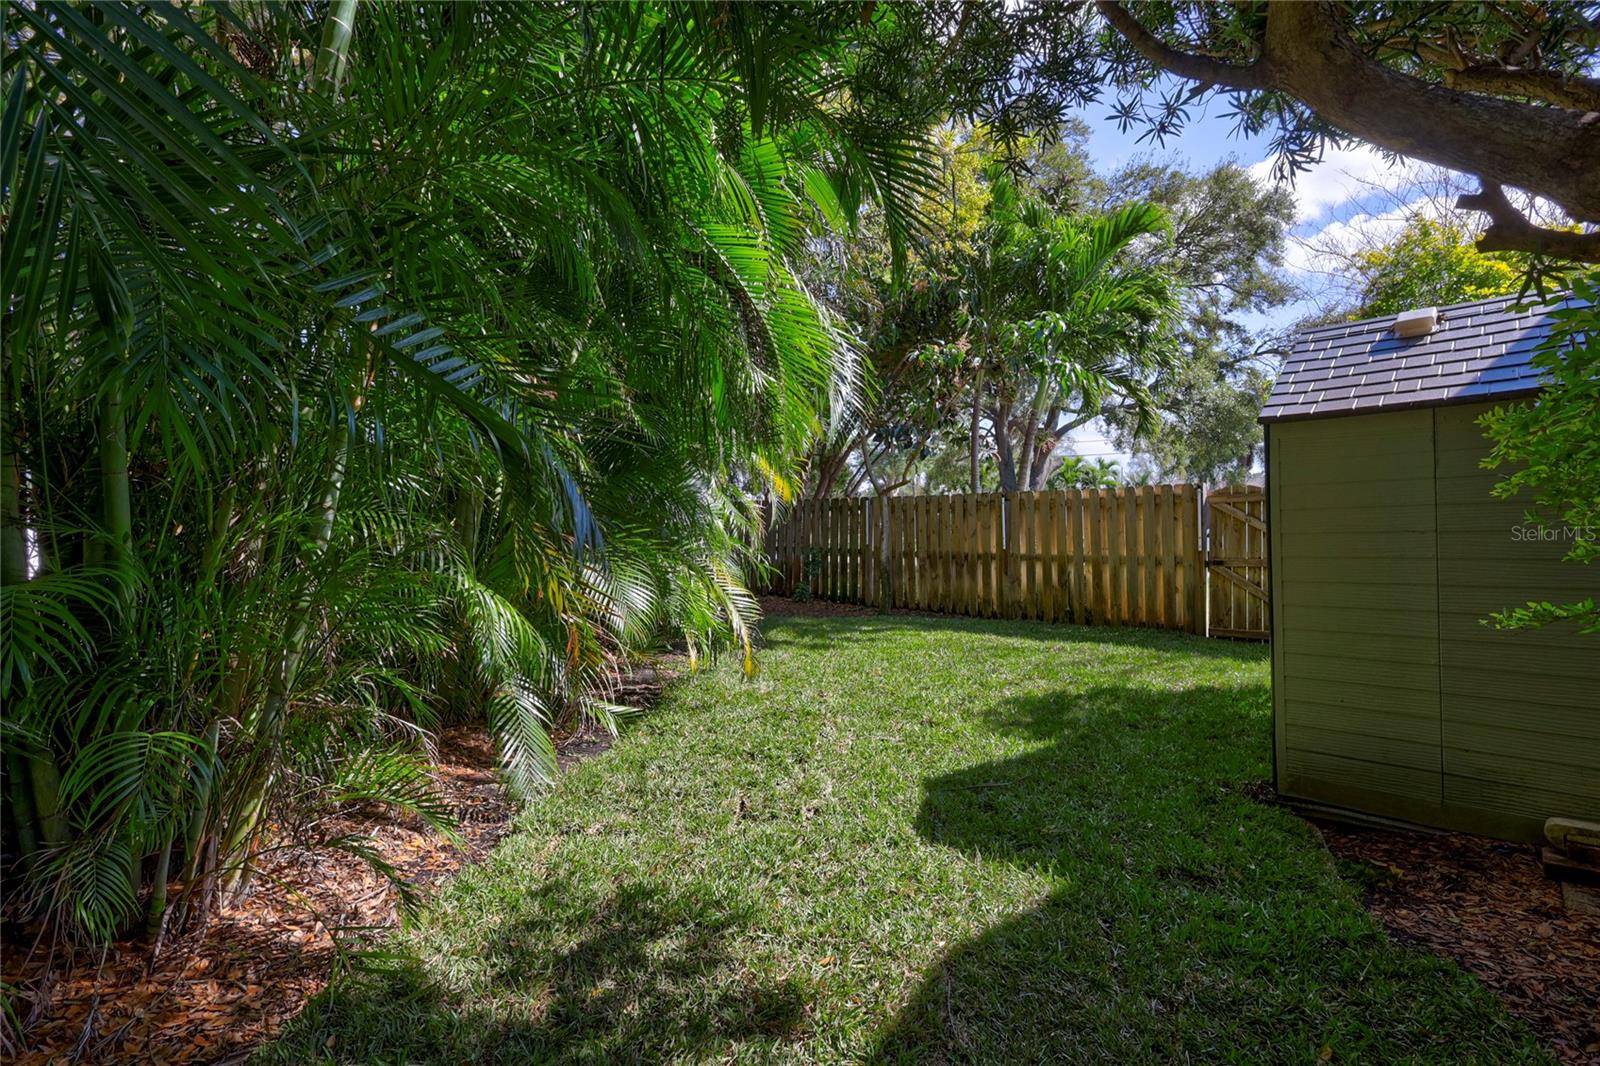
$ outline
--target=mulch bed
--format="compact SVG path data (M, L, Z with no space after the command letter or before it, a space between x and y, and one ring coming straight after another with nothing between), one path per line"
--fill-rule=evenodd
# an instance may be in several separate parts
M216 914L203 932L168 942L152 967L147 942L118 942L105 951L30 949L31 940L8 934L3 972L22 1031L21 1046L0 1049L5 1061L24 1065L111 1062L177 1064L242 1062L259 1045L272 1038L326 983L349 949L369 944L399 922L398 893L365 863L345 853L296 849L279 852L261 866L251 897ZM458 820L459 847L415 821L370 809L341 817L329 833L362 833L415 891L425 895L465 865L481 860L508 832L516 811L501 786L492 740L477 726L448 728L438 736L437 786ZM625 679L615 701L648 707L676 670L646 667ZM591 729L558 739L558 759L563 769L610 747L610 734Z
M1564 1063L1600 1064L1600 918L1565 910L1559 885L1544 875L1533 848L1461 834L1403 832L1326 824L1321 827L1330 850L1338 857L1362 865L1367 905L1395 938L1451 958L1499 995L1510 1011L1527 1021L1545 1045Z

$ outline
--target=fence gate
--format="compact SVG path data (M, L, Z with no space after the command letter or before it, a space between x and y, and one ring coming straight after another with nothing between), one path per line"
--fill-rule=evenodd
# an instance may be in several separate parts
M1208 574L1209 611L1208 629L1211 636L1267 640L1270 636L1270 592L1265 491L1260 486L1215 490L1206 497L1209 520L1206 566Z

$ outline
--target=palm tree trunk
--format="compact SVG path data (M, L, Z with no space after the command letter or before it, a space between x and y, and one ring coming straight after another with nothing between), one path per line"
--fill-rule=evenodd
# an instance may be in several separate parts
M263 737L269 748L275 748L281 736L287 706L311 630L314 573L326 555L336 520L349 458L351 431L348 418L339 418L334 432L331 454L319 496L315 520L301 569L306 581L288 616L283 649L273 666L265 703L256 725L258 737ZM238 854L256 836L274 776L270 768L261 778L230 831L222 849L224 858L236 863L224 891L235 898L248 889L252 866Z
M45 847L54 847L67 842L67 818L60 802L60 773L53 755L49 750L30 752L28 763L33 805L39 829L39 839Z
M19 852L24 862L38 850L37 815L33 804L28 777L28 765L24 759L8 752L5 757L5 767L7 782L7 798L17 836Z
M19 847L24 857L36 851L42 836L46 844L59 843L65 823L57 816L47 820L40 819L40 809L56 814L56 794L49 782L60 782L53 761L46 755L34 754L24 758L8 751L7 782L8 801L18 836ZM0 416L7 424L0 427L0 584L8 586L21 584L28 579L26 541L21 514L22 467L11 441L10 428L11 414L9 392L0 393ZM42 785L34 780L33 766L37 763L46 780ZM50 802L41 809L35 789L40 789Z
M126 422L122 386L119 381L112 384L102 404L99 429L99 450L102 497L102 521L109 548L109 561L125 569L132 561L133 540ZM125 574L124 581L131 580L131 575Z
M325 21L314 72L317 86L331 97L336 96L348 64L348 51L353 29L357 0L332 0Z
M163 927L168 901L168 887L174 843L174 834L169 833L157 856L157 860L151 881L151 892L146 915L146 933L157 940Z
M60 772L48 746L29 752L26 757L13 760L10 788L13 814L17 821L20 844L55 846L65 842L67 825L59 800ZM9 425L0 430L0 584L13 585L29 580L27 551L21 512L22 469L20 459L11 445L9 423L11 414L9 393L0 396L0 413Z
M28 579L28 571L25 536L21 518L21 494L22 472L20 460L11 445L9 424L0 428L0 584L17 585ZM9 397L0 401L0 416L10 422Z
M305 555L303 569L308 578L291 611L288 621L284 650L275 667L268 693L264 718L269 728L275 729L279 726L309 635L313 593L310 578L326 554L335 524L347 468L350 446L350 428L347 420L341 417L335 430L329 466L324 477L311 536Z
M1036 387L1034 396L1028 408L1028 419L1025 428L1021 451L1021 467L1019 475L1020 487L1025 490L1034 490L1033 478L1035 467L1035 451L1040 421L1043 415L1048 393L1048 380L1042 375Z
M204 838L211 800L211 778L208 774L200 789L186 829L184 844L185 868L185 882L192 881L199 873L201 857L201 845ZM207 728L206 737L208 748L215 753L220 737L220 719L214 719Z
M232 522L236 488L231 481L224 489L219 500L212 510L212 524L208 534L208 540L202 556L201 569L201 580L208 586L214 582L221 565L222 553L227 542L227 535Z

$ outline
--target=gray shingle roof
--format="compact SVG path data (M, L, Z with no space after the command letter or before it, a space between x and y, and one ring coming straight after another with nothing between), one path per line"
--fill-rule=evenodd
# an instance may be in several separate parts
M1301 331L1280 372L1260 418L1264 422L1497 399L1536 391L1541 381L1530 359L1555 322L1547 313L1574 301L1569 297L1525 311L1515 311L1515 297L1499 297L1439 308L1439 326L1428 336L1406 339L1393 334L1394 315Z

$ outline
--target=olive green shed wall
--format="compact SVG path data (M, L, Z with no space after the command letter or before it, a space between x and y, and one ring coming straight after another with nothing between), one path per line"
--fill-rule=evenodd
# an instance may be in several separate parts
M1557 814L1600 819L1600 639L1577 636L1570 626L1511 632L1484 627L1480 620L1494 610L1530 599L1567 600L1600 594L1600 568L1560 562L1565 546L1526 530L1524 502L1495 500L1489 491L1499 475L1477 466L1487 447L1474 421L1487 404L1269 424L1269 500L1272 542L1274 699L1277 785L1284 796L1419 823L1525 840L1538 839L1544 818Z

